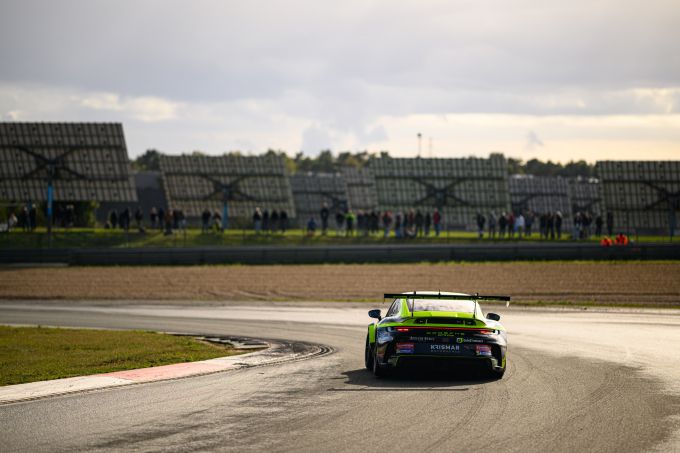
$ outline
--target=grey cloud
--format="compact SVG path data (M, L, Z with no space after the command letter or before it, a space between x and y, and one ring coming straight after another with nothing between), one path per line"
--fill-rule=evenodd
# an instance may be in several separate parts
M526 141L525 148L527 150L535 150L536 148L540 148L545 146L543 142L534 131L529 131L526 137Z

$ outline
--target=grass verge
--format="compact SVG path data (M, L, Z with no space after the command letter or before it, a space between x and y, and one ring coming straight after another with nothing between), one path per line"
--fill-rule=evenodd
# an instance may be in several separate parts
M381 234L368 235L356 234L352 236L337 235L333 230L326 235L317 234L310 237L301 229L288 230L285 235L280 233L268 233L256 234L251 230L229 230L222 233L202 233L200 229L191 228L185 231L176 231L168 237L158 230L148 230L143 234L131 229L128 234L121 230L73 228L68 230L57 228L53 231L52 248L163 247L262 246L318 246L341 245L430 244L460 243L465 244L488 244L534 242L573 242L569 234L564 234L560 241L544 241L536 232L529 237L499 240L479 239L476 233L463 231L445 231L438 237L431 235L414 239L396 239L392 232L387 239ZM15 249L36 248L45 248L49 246L45 229L39 227L34 233L27 233L17 230L7 233L0 234L0 247ZM641 243L654 242L668 242L670 238L662 236L640 236L630 238L637 242ZM583 242L598 243L600 238L594 236Z
M94 374L210 359L242 353L242 351L199 341L189 337L182 337L142 331L115 331L34 327L16 327L0 326L0 385L8 385Z

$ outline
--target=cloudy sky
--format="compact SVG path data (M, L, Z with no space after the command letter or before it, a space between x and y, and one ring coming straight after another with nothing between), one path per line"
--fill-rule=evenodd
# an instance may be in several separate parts
M680 159L680 8L677 0L565 0L319 1L193 1L0 0L0 115L3 121L122 121L131 157L151 147L173 154L195 150L216 154L231 150L258 153L270 148L315 154L321 149L388 151L397 156L415 156L418 151L417 133L422 133L422 155L440 157L485 156L493 150L524 159L535 157L560 161L575 159Z

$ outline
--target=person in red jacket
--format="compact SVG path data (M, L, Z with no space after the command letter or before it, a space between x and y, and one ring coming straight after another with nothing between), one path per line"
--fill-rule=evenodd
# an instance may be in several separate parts
M432 218L436 236L438 237L440 235L441 225L441 215L438 210L439 209L435 208Z

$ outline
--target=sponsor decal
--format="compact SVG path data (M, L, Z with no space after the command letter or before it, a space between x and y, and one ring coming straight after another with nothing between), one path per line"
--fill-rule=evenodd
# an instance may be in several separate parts
M463 332L449 331L430 331L425 333L427 334L427 335L439 337L451 337L463 335Z
M430 351L437 352L459 352L460 350L460 346L456 344L431 344L430 347Z
M410 354L414 353L415 345L414 343L397 343L396 346L396 353L401 354L412 353Z
M476 354L480 356L490 356L492 355L491 346L489 345L476 345Z
M455 339L457 343L481 343L485 340L480 339L470 338L459 337Z
M429 342L434 341L434 338L429 337L417 336L411 336L410 335L409 340L414 341L425 342Z

